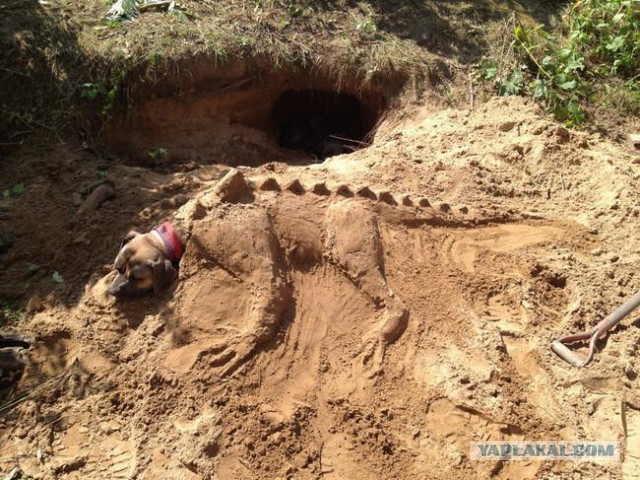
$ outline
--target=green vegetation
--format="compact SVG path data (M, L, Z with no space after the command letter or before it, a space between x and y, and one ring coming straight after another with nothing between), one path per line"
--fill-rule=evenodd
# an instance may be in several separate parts
M92 100L98 100L101 106L100 114L103 120L108 120L114 107L116 96L118 92L118 82L111 82L109 88L99 81L94 83L84 83L80 85L80 96L85 99Z
M41 269L41 265L31 262L27 262L24 266L9 268L3 271L4 276L0 281L0 320L4 317L5 319L18 320L22 319L17 314L23 315L23 313L16 310L10 298L14 299L31 288L36 280ZM0 249L4 246L7 248L12 246L12 242L6 239L0 238Z
M160 160L167 157L170 153L168 149L160 147L147 151L147 157L151 160Z
M572 125L584 122L590 104L632 113L640 110L638 82L638 0L579 0L568 7L559 26L555 26L558 13L567 3L548 0L467 1L403 0L233 0L208 2L185 0L172 13L143 7L131 22L106 17L112 0L27 2L23 0L6 0L0 6L0 147L17 145L26 134L46 132L59 141L71 133L91 142L102 124L110 118L117 107L131 101L135 88L152 86L168 78L181 78L208 64L218 67L242 62L249 76L267 75L272 71L305 71L341 86L364 87L370 83L400 84L410 79L416 88L427 78L450 104L460 100L468 82L467 66L480 62L480 77L503 95L527 93L543 103L558 118ZM493 51L499 40L494 33L507 24L507 47Z
M511 33L512 37L511 48L503 57L484 58L480 65L480 76L482 80L493 82L500 95L527 94L541 102L558 120L566 122L570 126L584 124L590 106L597 108L612 108L634 114L640 112L640 0L577 0L564 14L562 27L552 32L542 26L526 27L514 17Z
M145 83L150 86L168 75L178 77L188 72L195 62L209 62L218 66L241 61L258 74L285 69L296 70L304 69L329 76L338 83L347 79L363 83L427 75L431 64L429 53L415 44L379 27L379 13L367 1L356 4L305 0L232 0L221 2L180 1L184 8L170 13L154 10L144 10L131 21L124 22L105 18L112 1L94 0L79 3L66 0L52 0L40 3L9 0L0 7L0 147L16 144L25 133L50 132L60 140L68 128L90 139L99 126L110 117L115 107L130 101L132 87Z
M0 327L6 324L14 324L22 321L26 318L26 313L21 309L17 307L11 302L0 299Z
M51 278L53 283L56 284L61 284L64 282L64 278L63 277L58 271L54 271Z
M22 195L25 191L25 187L24 183L16 183L10 188L6 189L2 191L2 196L5 198L14 197Z

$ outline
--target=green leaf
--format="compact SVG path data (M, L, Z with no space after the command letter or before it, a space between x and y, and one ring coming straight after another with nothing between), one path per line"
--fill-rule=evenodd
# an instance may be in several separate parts
M56 284L62 284L64 281L63 277L58 271L54 271L52 275L52 282Z
M576 81L574 80L572 80L559 84L558 87L564 90L575 90L576 86Z
M530 91L534 98L538 99L542 99L547 97L548 93L548 89L543 80L537 79L532 82L529 86Z
M17 183L10 188L2 191L2 195L4 198L8 198L12 196L18 196L24 193L26 189L25 184L23 183Z
M138 12L136 0L117 0L111 7L107 13L107 17L114 20L129 20L136 16Z
M519 71L514 71L511 76L506 79L500 83L499 88L499 95L515 95L521 92L524 83L522 73Z
M497 74L497 67L495 66L489 66L484 70L484 74L483 76L485 80L491 80L495 78Z
M169 154L169 149L161 147L160 147L147 151L147 157L153 160L160 158L165 157Z
M517 26L514 30L514 35L520 42L524 44L528 43L528 40L526 32L521 26Z
M103 85L99 83L85 83L81 85L82 90L81 93L81 97L91 100L95 99L99 95L105 94L105 90Z
M561 59L565 59L569 57L572 53L572 50L568 48L564 48L559 51L559 56Z
M568 124L570 126L578 125L584 123L586 117L580 106L579 100L575 97L568 102L567 111L569 115L569 119Z
M578 57L570 60L567 64L567 70L572 71L580 70L584 70L584 58L580 57Z
M606 45L606 49L615 52L621 49L624 45L626 38L623 36L617 36L610 42Z
M31 274L36 272L40 269L40 265L35 263L29 262L27 263L28 267L28 272Z
M17 183L12 187L11 192L12 194L17 196L22 194L25 190L25 186L24 183Z
M561 121L565 121L569 116L569 112L568 112L567 108L561 105L556 105L553 109L552 107L552 112L557 120Z

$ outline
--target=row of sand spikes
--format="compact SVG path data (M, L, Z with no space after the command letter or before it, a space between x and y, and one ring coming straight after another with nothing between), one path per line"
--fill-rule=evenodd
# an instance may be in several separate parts
M414 200L415 196L408 193L400 194L398 201L390 191L386 190L375 192L368 186L357 187L353 189L347 184L339 184L334 190L335 195L347 198L356 197L363 198L384 203L393 206L402 205L408 207L435 208L426 197L419 197ZM285 191L290 192L296 195L302 195L308 192L321 196L331 196L332 192L327 186L326 182L315 182L307 191L299 179L294 179L281 186L277 180L271 176L258 183L258 190L278 192ZM439 203L438 207L442 212L449 213L453 210L448 203ZM468 208L465 206L460 206L459 211L464 214L468 213Z
M222 201L233 203L251 194L251 191L276 192L287 192L297 195L303 195L308 192L320 196L328 197L333 195L346 198L357 197L379 202L394 206L402 205L408 207L435 208L427 198L410 194L402 194L398 201L390 191L386 190L375 192L368 186L353 188L346 184L340 184L332 191L325 182L316 182L307 190L299 179L293 179L282 185L273 177L255 181L248 181L240 170L232 169L218 182L215 188L215 192ZM436 208L445 213L452 213L453 209L448 203L440 203ZM466 215L469 211L466 206L459 206L459 212Z

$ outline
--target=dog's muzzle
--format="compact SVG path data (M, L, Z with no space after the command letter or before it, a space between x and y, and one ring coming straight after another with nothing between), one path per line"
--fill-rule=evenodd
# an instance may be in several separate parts
M120 300L129 299L133 299L148 293L148 290L142 290L138 288L131 282L127 279L125 275L118 273L114 280L112 282L108 289L108 293Z

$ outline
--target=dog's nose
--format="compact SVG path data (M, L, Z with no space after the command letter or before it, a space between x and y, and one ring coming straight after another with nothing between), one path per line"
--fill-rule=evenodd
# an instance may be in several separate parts
M128 280L125 275L118 274L111 284L108 289L109 294L113 296L118 300L132 300L138 298L151 292L151 289L139 289L135 283Z
M118 286L110 285L108 289L108 293L113 296L116 297L118 297L120 293L120 286Z
M140 291L130 284L126 283L121 285L113 285L109 287L108 292L118 300L127 300L134 299L144 294L146 292Z
M117 298L121 298L126 295L127 291L127 287L129 284L126 277L119 272L110 285L108 289L109 294Z
M125 299L131 297L132 295L131 289L126 288L126 286L122 285L115 285L117 286L111 285L108 290L109 294L119 300Z

